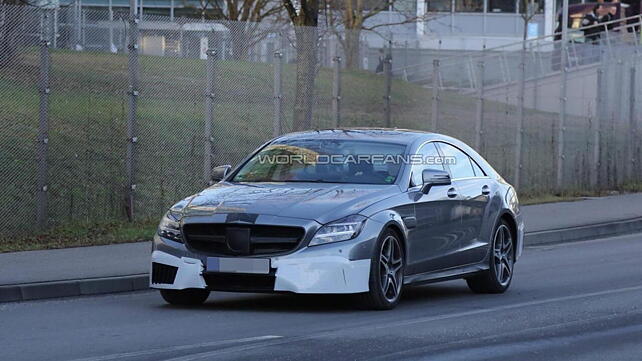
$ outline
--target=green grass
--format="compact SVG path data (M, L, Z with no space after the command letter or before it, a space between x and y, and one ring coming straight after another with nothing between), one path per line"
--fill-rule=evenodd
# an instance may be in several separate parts
M637 193L642 192L642 182L629 182L615 188L607 190L583 190L579 189L571 190L566 190L562 192L553 193L547 192L524 192L519 194L520 205L527 205L560 202L568 202L581 200L588 197L602 197L606 196L630 193Z
M139 221L131 223L119 221L115 221L107 223L87 224L70 224L63 226L56 227L48 231L35 235L11 239L7 239L0 243L0 253L11 252L76 247L104 245L122 243L145 241L151 240L157 225L157 220L152 221Z

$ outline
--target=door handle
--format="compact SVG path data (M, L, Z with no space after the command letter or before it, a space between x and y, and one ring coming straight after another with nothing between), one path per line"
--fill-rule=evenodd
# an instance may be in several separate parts
M490 194L490 187L488 185L484 185L481 190L482 194L485 195L486 195Z
M447 196L450 198L455 198L457 195L457 190L456 192L455 188L450 188L447 192Z

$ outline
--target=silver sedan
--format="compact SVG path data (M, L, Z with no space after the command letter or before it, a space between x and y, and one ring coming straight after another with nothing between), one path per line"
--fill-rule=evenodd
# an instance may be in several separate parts
M461 141L439 134L397 129L339 129L293 133L276 138L261 146L236 167L223 166L213 169L214 185L175 204L162 219L153 243L150 283L171 304L200 304L208 298L210 291L359 294L362 304L375 309L391 309L400 301L404 285L464 278L475 293L502 293L510 287L515 263L522 253L524 227L515 190L476 152Z

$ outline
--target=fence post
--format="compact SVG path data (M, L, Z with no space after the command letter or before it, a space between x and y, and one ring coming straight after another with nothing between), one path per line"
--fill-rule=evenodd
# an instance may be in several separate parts
M404 81L408 81L408 77L407 70L409 61L409 44L407 40L404 43L403 63L403 65L402 76Z
M210 33L208 44L208 49L206 52L207 57L206 64L206 78L205 101L204 145L204 169L203 167L204 183L211 186L212 182L211 176L214 140L212 134L212 130L214 123L214 109L216 78L216 51L214 48L214 43L213 34Z
M43 10L44 14L43 18L42 37L40 45L40 59L39 92L40 96L39 103L39 123L37 141L37 161L38 165L37 178L37 224L40 230L47 228L48 212L48 144L49 126L48 122L49 118L50 70L51 65L49 47L50 47L49 28L49 10Z
M567 82L568 78L567 55L567 48L564 39L561 48L561 64L560 68L561 72L560 95L560 109L559 120L557 128L556 149L556 190L561 191L563 184L563 172L565 155L564 154L564 139L566 118L567 100Z
M477 62L477 83L478 89L476 109L475 136L475 148L482 154L484 154L484 143L483 139L484 135L484 83L485 63L484 59Z
M391 117L391 97L392 75L392 44L390 41L388 45L388 50L384 60L384 71L385 81L384 85L385 89L384 100L384 116L385 126L389 128L392 126Z
M83 51L82 40L83 27L82 21L83 23L82 4L82 0L76 0L74 4L74 49L77 51Z
M525 64L525 47L523 46L521 51L518 72L519 72L518 77L518 111L517 124L515 136L515 175L514 184L517 189L519 189L522 181L523 159L523 135L525 96L525 84L526 78L525 73L526 69Z
M130 0L130 15L128 67L129 77L129 87L128 91L129 99L127 129L127 139L128 139L126 156L127 192L126 208L127 216L131 222L134 218L134 199L136 187L135 176L136 157L137 129L137 99L139 95L139 73L138 44L138 25L139 21L136 4L136 0Z
M636 71L636 62L637 54L633 61L630 68L629 109L629 136L630 138L628 144L628 157L629 164L627 177L630 182L635 180L635 170L639 164L638 159L638 155L636 148L638 137L638 133L636 107Z
M591 186L600 188L602 185L601 173L602 169L601 156L600 152L601 146L601 136L602 118L604 113L603 108L604 106L602 92L605 85L604 78L604 67L602 61L600 61L597 71L596 107L593 128L593 153L592 157L593 163L593 170L591 178Z
M440 62L438 58L433 60L432 85L432 110L431 118L432 124L432 129L434 132L438 132L439 122L438 116L439 112L439 90L440 86L439 81L439 70Z
M342 59L337 53L333 58L334 71L333 76L332 101L332 110L336 128L341 126L341 114L340 110L341 102L341 74L340 72Z
M281 49L274 52L274 73L273 96L274 108L273 131L273 136L277 136L282 133L282 116L283 112L282 107L282 86L283 56L282 50Z

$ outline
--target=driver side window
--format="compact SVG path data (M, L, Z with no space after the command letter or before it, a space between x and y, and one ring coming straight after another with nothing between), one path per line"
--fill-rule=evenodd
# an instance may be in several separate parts
M418 186L423 184L422 173L424 169L445 170L443 165L440 161L441 157L434 142L424 144L417 153L421 158L421 164L413 164L412 168L411 181L411 186Z

